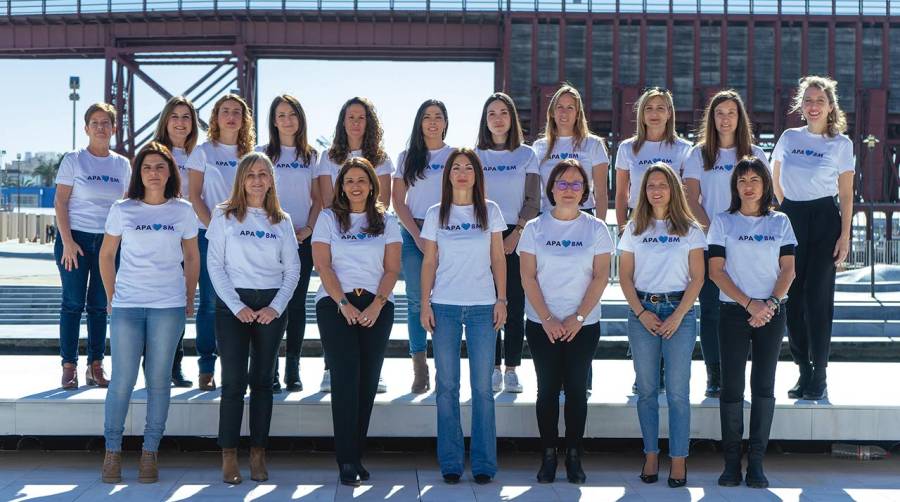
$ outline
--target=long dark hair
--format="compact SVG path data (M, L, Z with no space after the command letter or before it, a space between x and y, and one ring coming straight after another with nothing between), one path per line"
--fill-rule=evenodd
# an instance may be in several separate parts
M366 207L365 211L367 218L368 226L362 230L369 235L381 235L385 228L385 206L378 200L379 192L379 183L373 166L367 159L360 157L352 157L343 163L335 182L334 194L331 207L339 223L342 232L346 232L350 229L351 223L350 215L351 213L350 202L343 188L344 179L348 171L353 168L362 169L367 175L370 185L370 191L366 201Z
M387 156L383 146L383 129L373 103L365 97L353 97L344 103L340 111L335 129L333 142L328 152L329 159L340 165L346 161L351 152L349 141L344 122L349 107L353 105L360 105L365 111L365 128L361 150L362 156L372 164L376 166L384 162Z
M142 148L133 161L130 180L126 198L138 200L143 200L145 196L145 189L141 175L141 166L148 155L155 154L160 155L168 165L169 169L169 176L164 189L164 198L169 199L181 196L180 190L181 184L179 171L177 167L173 156L170 150L163 144L156 141L151 141Z
M177 106L182 105L187 107L191 116L191 131L185 139L184 150L188 155L192 152L197 143L199 135L199 127L197 110L191 101L187 98L183 96L174 96L168 100L160 114L159 120L154 134L153 141L159 142L171 149L174 145L169 135L167 127L168 121Z
M472 188L473 192L472 196L476 223L480 225L483 231L488 231L488 224L485 185L482 165L475 151L470 148L465 147L453 149L446 162L442 173L442 193L439 212L439 221L442 226L447 225L453 198L453 189L450 179L451 167L455 159L460 156L465 156L471 163L475 172L475 181Z
M304 111L298 99L288 94L282 94L274 98L269 110L269 120L268 124L269 132L269 141L266 147L266 153L273 163L278 161L281 153L281 146L280 136L276 124L276 109L280 103L287 103L298 116L299 127L294 139L294 144L288 146L295 146L297 158L301 158L307 165L311 160L313 149L309 146L307 136L307 119Z
M488 107L496 101L501 101L507 108L510 118L510 128L508 132L506 141L503 146L504 150L513 151L523 144L523 139L524 135L521 126L517 110L511 97L504 93L500 92L496 92L489 96L483 106L479 129L477 147L482 150L494 149L496 146L493 140L493 136L488 126L488 118L487 120Z
M687 201L683 186L673 168L664 162L658 162L651 165L642 177L639 195L635 209L630 218L634 222L633 235L640 235L653 225L653 209L647 195L647 185L652 174L659 172L665 176L669 187L670 195L666 218L668 231L680 236L686 236L692 226L699 227Z
M739 192L737 188L738 178L750 172L759 176L763 183L763 193L759 202L759 211L758 216L765 216L769 214L774 206L776 200L773 185L773 181L768 169L763 161L754 156L746 156L737 163L732 173L730 182L731 196L731 202L727 211L732 214L738 212L741 207L741 201Z
M731 101L735 103L738 113L737 126L735 130L735 136L736 158L741 159L751 154L752 136L752 126L742 99L739 93L732 89L719 91L711 98L705 110L700 128L698 132L698 140L697 144L701 149L704 170L709 171L713 168L718 157L720 145L718 132L715 125L715 108L726 101Z
M428 158L428 149L425 143L424 134L422 130L422 122L427 108L431 106L437 106L441 111L444 117L445 125L442 137L446 137L447 130L449 126L449 120L446 107L442 101L435 99L428 99L420 105L415 117L413 127L408 142L404 164L404 180L407 186L410 187L415 185L416 180L425 178L424 172Z

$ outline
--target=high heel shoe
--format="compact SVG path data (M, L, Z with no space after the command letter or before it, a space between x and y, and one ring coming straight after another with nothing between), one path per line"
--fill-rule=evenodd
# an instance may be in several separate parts
M542 464L536 477L539 483L551 483L555 481L557 466L557 453L555 448L545 448L542 457Z
M581 458L581 453L579 448L573 448L567 448L565 464L567 473L567 479L570 483L577 484L582 484L586 482L586 475L582 467Z
M360 486L360 481L356 467L354 464L341 464L339 467L339 479L341 484L347 486Z
M675 479L671 477L671 466L670 469L670 473L668 478L667 483L670 488L676 488L685 487L687 480L687 468L685 462L684 471L684 477L680 479Z
M641 473L639 476L642 482L649 484L656 483L658 480L658 476L659 462L657 456L657 472L653 474L644 474L644 470L646 466L647 462L645 456L644 464L643 462Z

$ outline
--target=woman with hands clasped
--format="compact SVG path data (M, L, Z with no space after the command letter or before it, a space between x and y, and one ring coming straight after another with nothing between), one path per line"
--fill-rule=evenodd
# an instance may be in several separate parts
M704 281L704 253L706 242L703 231L691 213L681 184L674 170L667 164L657 163L650 166L643 176L635 210L619 241L621 287L630 308L628 316L628 335L635 369L638 400L637 409L643 437L645 460L640 478L645 484L658 481L659 390L660 360L665 364L665 387L668 406L669 440L671 463L668 485L673 488L684 486L687 480L686 458L689 452L690 430L690 402L689 398L691 359L697 337L694 305Z
M421 275L421 325L432 334L437 377L437 451L442 475L447 483L458 483L463 472L465 450L460 417L460 360L461 340L465 326L472 398L471 468L477 484L489 483L496 473L496 428L491 378L494 367L496 331L506 322L506 264L502 236L506 226L499 205L485 198L485 185L481 162L473 149L461 148L451 152L444 167L440 203L428 208L421 233L424 244L424 256Z
M579 209L590 194L589 177L579 161L568 159L560 162L549 172L546 195L553 209L527 223L518 246L521 263L521 278L527 299L526 308L526 334L537 374L538 388L536 411L543 451L542 464L537 476L540 483L554 482L556 476L560 387L565 385L566 465L568 481L581 484L587 480L580 462L581 445L586 423L588 374L600 335L600 299L608 282L610 257L614 247L605 223Z
M774 413L774 386L776 367L786 326L786 315L782 304L794 277L794 253L797 243L790 221L786 215L771 209L775 202L773 181L764 162L754 157L746 157L735 166L731 181L732 200L729 209L715 217L709 231L709 276L719 286L721 303L719 327L722 380L720 412L725 468L718 481L720 486L737 486L741 481L741 440L743 432L743 406L746 364L748 352L752 353L751 386L751 405L748 462L746 482L749 487L764 488L769 486L762 467Z
M269 479L264 460L272 412L273 390L272 384L277 354L286 321L285 311L300 278L300 264L296 234L290 216L282 210L275 192L273 165L267 156L260 152L252 152L243 157L238 165L231 197L216 207L206 235L209 241L209 274L218 297L216 309L216 336L222 368L222 388L219 423L219 444L223 450L223 480L231 485L242 482L237 460L237 451L244 406L244 396L249 383L250 389L249 411L251 480L262 481Z

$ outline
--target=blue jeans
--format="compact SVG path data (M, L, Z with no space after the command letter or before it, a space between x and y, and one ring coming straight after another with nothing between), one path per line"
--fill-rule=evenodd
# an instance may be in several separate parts
M171 370L175 351L185 324L185 307L169 308L113 308L110 324L111 336L112 377L106 396L104 433L107 451L121 451L122 437L129 404L141 364L141 358L143 353L147 400L146 423L144 429L143 450L156 452L163 435L169 408Z
M708 258L706 263L704 284L699 294L700 312L700 338L702 353L704 360L707 365L720 363L718 330L719 320L719 289L713 281L709 279L708 270Z
M658 389L659 385L660 359L664 358L665 370L665 384L669 423L669 453L671 457L685 457L689 454L690 431L690 403L689 396L691 359L696 340L696 316L693 306L684 317L680 326L668 340L647 331L629 308L627 321L628 337L631 348L638 392L637 410L643 438L645 453L658 453L659 419ZM648 301L642 302L642 307L656 314L661 321L665 321L678 306L678 302L668 302L664 300L654 304Z
M99 253L104 235L71 230L71 234L76 244L81 247L84 255L77 255L77 268L67 271L61 264L63 249L62 239L57 235L54 250L55 260L60 273L62 285L62 299L60 311L60 353L63 363L77 364L80 326L82 314L87 309L87 323L88 343L87 348L88 364L94 361L103 361L106 342L107 307L106 296L99 269Z
M407 325L409 336L409 354L426 351L427 345L426 331L422 328L420 319L421 305L421 273L423 254L416 245L415 241L405 228L400 228L403 241L401 250L402 268L405 284L407 300Z
M432 304L435 320L435 328L432 339L436 370L437 404L437 454L442 474L463 474L465 451L460 415L460 354L463 329L465 325L472 397L471 444L471 466L473 475L484 474L493 477L497 472L496 433L494 398L491 386L491 377L494 367L495 343L496 334L493 328L493 305L463 306Z
M208 241L205 229L200 229L198 235L198 244L200 255L199 296L199 303L196 315L196 350L199 356L198 364L200 373L214 374L217 355L217 350L215 334L215 324L216 294L207 270L207 261Z

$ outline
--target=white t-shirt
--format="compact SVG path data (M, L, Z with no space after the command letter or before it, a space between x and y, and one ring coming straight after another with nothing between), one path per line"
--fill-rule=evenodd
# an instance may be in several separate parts
M290 217L286 216L278 225L272 225L263 209L249 208L243 223L234 216L226 218L221 208L215 208L206 237L209 241L208 255L207 259L209 275L217 294L233 313L237 314L244 306L234 288L261 289L280 289L269 306L281 314L291 298L299 280L300 268L298 245Z
M162 204L152 205L133 199L120 200L111 207L105 226L105 233L121 237L120 263L116 276L112 306L122 308L167 308L182 307L186 305L185 277L181 264L184 259L181 240L195 238L198 233L198 220L188 200L173 198Z
M557 220L549 211L526 223L516 253L529 253L536 257L537 277L546 305L555 318L562 320L576 312L592 280L594 256L613 253L614 246L605 222L581 211L576 219L569 221ZM583 313L586 326L600 321L601 306L599 302L588 314ZM543 321L526 297L526 318L539 324Z
M736 148L720 148L717 158L712 169L705 171L702 151L702 147L698 145L692 148L684 164L683 179L695 179L700 181L701 195L701 204L710 220L717 214L727 210L731 203L731 192L730 183L733 170L738 161ZM768 161L764 151L756 145L751 145L751 154L759 159L769 168Z
M591 188L589 197L581 207L585 209L594 208L592 167L599 164L609 163L608 153L604 143L598 136L590 135L583 139L576 149L573 136L557 137L553 150L547 159L545 159L548 143L547 138L540 138L534 142L533 147L538 160L542 184L542 211L546 212L552 208L546 195L546 185L553 168L562 160L574 159L579 161L587 174Z
M639 152L635 156L632 147L636 139L632 137L620 143L617 152L615 166L617 170L629 171L629 181L630 185L628 207L634 209L636 205L643 176L651 165L658 162L663 162L672 167L677 177L681 175L682 165L690 150L691 144L678 136L673 144L663 141L645 141Z
M476 221L473 205L463 206L452 205L446 227L439 224L440 205L437 204L428 209L420 236L437 243L438 251L438 266L431 296L431 303L454 305L490 305L496 303L495 286L491 269L491 233L507 230L500 208L493 201L487 200L488 229L483 229Z
M239 161L237 154L237 145L226 145L208 141L194 148L187 160L187 168L198 171L204 174L202 192L202 198L211 213L215 206L230 198ZM200 227L205 228L201 221Z
M308 222L309 214L312 203L312 185L317 157L317 151L313 149L308 163L297 156L296 147L290 146L281 146L279 160L273 161L276 192L282 209L290 215L295 229L300 229L313 222ZM267 145L257 146L256 151L265 153Z
M336 163L330 158L327 149L319 158L315 173L316 178L327 175L331 177L331 183L333 186L335 182L342 166ZM394 165L389 157L386 154L384 160L375 167L376 176L392 175L394 171ZM353 150L348 155L347 160L354 157L363 157L362 150Z
M351 225L347 232L342 232L336 217L331 209L325 209L319 214L312 237L312 242L328 244L331 252L331 265L344 292L348 292L356 288L363 288L375 294L384 274L385 245L402 242L399 224L395 216L390 214L385 214L385 229L381 235L366 234L363 230L368 224L367 216L363 213L350 213ZM329 295L321 284L315 298L316 302ZM388 298L393 302L393 294Z
M516 225L524 200L526 174L539 174L537 158L532 148L526 145L521 145L515 151L501 150L475 150L483 166L487 197L497 203L500 208L507 225Z
M189 199L189 170L186 166L188 155L183 148L175 147L170 149L179 172L181 187L181 198L185 199Z
M416 179L415 184L407 188L406 199L405 201L413 217L417 219L424 219L426 213L431 206L441 201L441 188L443 168L453 148L447 145L437 150L430 150L428 156L428 164L423 173L426 179ZM406 150L398 156L397 167L393 174L393 178L404 179Z
M55 180L55 184L71 186L72 189L68 204L69 222L72 230L98 234L103 233L109 210L113 203L123 198L130 182L131 168L128 159L112 151L105 157L95 157L86 148L67 153L63 158Z
M652 225L640 235L634 235L634 222L630 221L622 235L618 245L620 251L634 253L634 285L637 290L647 293L663 293L684 291L691 280L689 262L690 250L706 248L706 238L701 228L692 225L686 236L675 235L669 232L667 220L654 220Z
M855 171L855 161L852 142L847 136L840 134L832 138L823 135L811 133L806 126L785 130L774 147L771 158L772 162L780 161L780 183L785 198L794 201L806 201L838 195L838 178L840 174Z
M779 259L781 247L787 245L798 245L789 219L784 213L772 211L766 216L750 217L738 213L719 213L712 222L708 235L708 245L724 246L726 252L725 271L737 287L744 293L752 298L759 299L766 299L772 294L780 269ZM720 295L720 301L735 302L722 291Z

